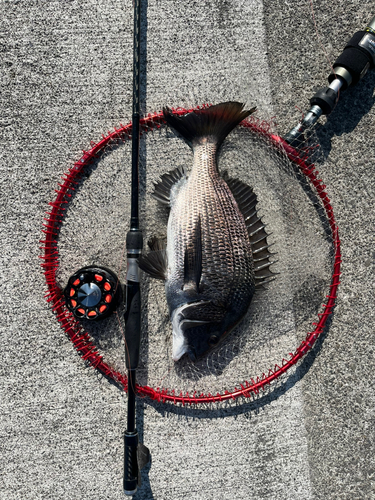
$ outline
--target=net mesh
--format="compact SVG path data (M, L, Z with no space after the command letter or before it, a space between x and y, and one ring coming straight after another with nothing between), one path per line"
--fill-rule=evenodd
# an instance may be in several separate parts
M176 363L171 358L172 345L171 328L163 283L144 276L142 282L142 344L137 378L139 393L164 401L197 403L253 394L291 367L305 354L322 331L334 304L339 276L340 255L337 229L325 187L311 162L311 157L318 152L318 148L291 149L275 134L274 125L251 118L229 135L219 153L219 170L252 186L258 198L259 215L267 225L268 239L274 253L272 269L278 276L263 290L257 291L244 319L217 348L193 364L186 356ZM130 217L131 124L110 134L83 156L65 176L47 219L44 244L44 265L49 289L46 299L53 303L58 319L82 356L91 364L126 387L123 312L122 308L104 322L77 322L66 308L61 296L61 290L73 272L86 265L103 265L115 271L124 284L126 271L124 243ZM192 160L191 150L184 142L165 126L161 113L144 118L140 149L140 221L146 242L151 236L165 237L168 212L152 198L153 184L164 173L181 166L189 170ZM182 114L187 110L174 110Z

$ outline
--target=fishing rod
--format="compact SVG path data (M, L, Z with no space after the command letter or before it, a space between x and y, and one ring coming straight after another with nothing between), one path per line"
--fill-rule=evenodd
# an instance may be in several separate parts
M340 91L344 91L351 85L357 84L365 75L369 69L375 67L375 15L364 29L355 33L333 65L333 69L328 78L329 86L319 90L310 100L311 107L301 121L282 138L291 146L296 148L305 142L304 132L312 127L322 115L329 115L335 107L338 101Z
M140 470L148 463L150 456L149 450L139 440L136 424L136 372L139 361L141 330L141 311L140 276L138 262L143 246L143 237L139 225L139 154L140 132L140 56L141 24L141 0L134 0L133 70L132 123L129 128L132 139L131 182L131 207L130 228L126 237L127 261L127 269L125 291L125 331L124 335L125 345L125 358L127 373L127 379L116 373L116 379L121 382L128 391L127 406L127 423L124 435L124 471L123 486L125 495L134 495L140 483ZM80 269L71 276L64 291L65 304L74 317L80 320L100 321L114 312L123 299L123 290L116 275L110 269L100 266L92 265ZM85 158L80 161L75 173L79 172L98 153L107 145L108 139L104 138L101 142L95 145L91 152L85 152ZM89 362L94 362L97 367L102 366L101 359L94 360L96 354L91 348L89 339L85 336L84 345L80 345L80 351L85 353ZM51 224L55 225L56 215L59 211L67 185L63 185L59 193L59 198L52 216ZM52 236L56 233L50 231L46 249L47 259L53 269L56 258L49 258L50 245L54 245ZM114 376L113 371L103 368L102 372L109 376ZM61 317L66 316L63 311L57 310ZM73 180L70 175L68 180Z
M149 451L139 440L136 424L136 370L138 366L139 359L141 332L141 311L140 274L137 261L141 255L143 244L143 236L139 226L139 162L140 120L140 34L141 0L134 0L134 25L133 48L133 97L132 120L132 162L131 185L131 210L130 229L127 234L126 240L127 258L126 293L125 301L126 309L124 317L125 321L125 356L128 380L127 425L124 435L124 476L123 485L125 494L130 496L135 494L140 483L140 470L149 460Z

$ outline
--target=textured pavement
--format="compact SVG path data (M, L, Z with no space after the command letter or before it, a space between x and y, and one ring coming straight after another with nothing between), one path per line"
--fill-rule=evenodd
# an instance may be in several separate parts
M94 371L87 368L72 347L43 297L46 288L38 257L43 218L62 175L91 143L131 118L132 32L132 2L52 1L1 1L0 58L1 72L0 105L1 278L0 308L2 351L0 370L0 500L122 499L123 435L126 413L126 395ZM319 167L334 209L342 243L342 274L338 300L330 326L322 341L291 376L256 400L202 408L172 407L144 400L139 401L137 425L152 454L152 463L142 472L143 486L134 498L141 500L198 499L326 499L375 499L374 322L374 198L374 95L375 72L341 96L338 106L317 132L325 159ZM325 85L330 69L320 44L333 62L352 34L363 28L375 12L372 2L313 2L320 41L316 34L309 1L264 1L160 2L143 2L143 55L142 112L158 111L164 106L188 106L234 99L258 106L258 116L268 119L275 116L281 136L298 121L314 92ZM128 185L121 193L122 173L113 170L110 158L107 171L94 170L66 221L61 239L61 283L78 267L94 262L107 263L105 234L116 234L120 253L128 222ZM145 191L161 173L150 168L160 163L165 170L177 160L173 149L167 158L159 146L154 155L143 153L148 169ZM297 339L286 334L277 339L283 351ZM152 211L146 198L147 232L152 227ZM95 218L86 206L90 202L98 208ZM295 319L282 319L286 332ZM156 287L155 295L163 305L162 291Z

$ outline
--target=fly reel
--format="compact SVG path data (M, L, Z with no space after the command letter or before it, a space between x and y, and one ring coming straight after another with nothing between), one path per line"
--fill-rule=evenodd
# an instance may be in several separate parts
M95 266L87 266L77 271L69 278L68 283L64 291L64 295L67 307L77 319L98 320L106 318L113 312L119 304L122 298L122 287L117 277L113 272L106 268Z

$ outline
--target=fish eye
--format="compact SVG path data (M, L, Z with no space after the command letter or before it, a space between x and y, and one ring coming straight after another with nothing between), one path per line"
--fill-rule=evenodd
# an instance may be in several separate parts
M210 346L213 346L217 344L219 340L219 337L217 335L213 335L209 338L209 342L208 342Z

